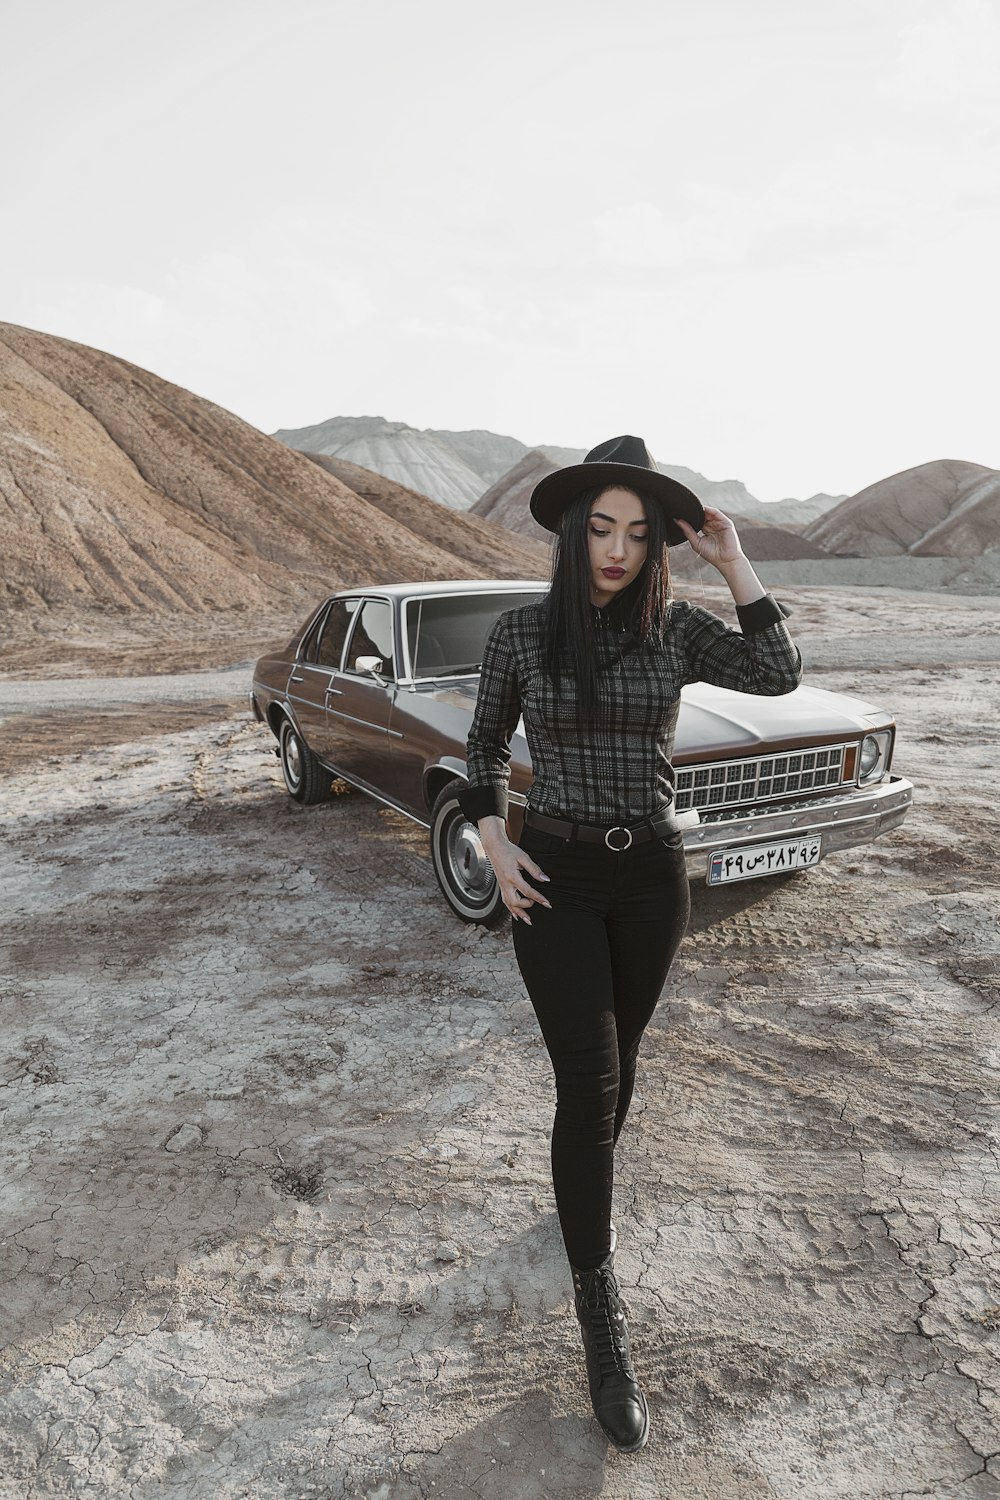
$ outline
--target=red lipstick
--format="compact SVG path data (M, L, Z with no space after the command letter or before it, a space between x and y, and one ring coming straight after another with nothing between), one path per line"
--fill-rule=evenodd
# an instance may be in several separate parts
M606 567L601 569L603 575L611 579L618 579L625 575L625 569L616 567Z

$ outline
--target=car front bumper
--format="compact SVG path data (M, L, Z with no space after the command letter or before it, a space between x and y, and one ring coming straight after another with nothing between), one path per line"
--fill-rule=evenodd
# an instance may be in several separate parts
M868 843L903 822L913 801L913 784L904 778L891 776L869 789L858 789L847 795L785 805L770 812L755 812L702 820L695 826L684 828L684 843L688 875L691 880L707 880L710 856L717 850L739 850L788 839L822 837L822 858L840 849Z

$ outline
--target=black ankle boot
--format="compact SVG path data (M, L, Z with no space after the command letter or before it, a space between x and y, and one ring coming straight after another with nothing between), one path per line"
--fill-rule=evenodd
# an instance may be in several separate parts
M622 1451L636 1452L646 1444L649 1427L648 1407L637 1382L631 1362L628 1327L614 1272L614 1258L612 1254L594 1270L581 1271L572 1266L577 1315L580 1321L592 1404L599 1423L610 1441Z

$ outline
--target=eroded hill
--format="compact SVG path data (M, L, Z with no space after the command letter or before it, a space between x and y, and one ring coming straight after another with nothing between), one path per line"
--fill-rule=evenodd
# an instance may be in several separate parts
M907 554L916 556L975 557L1000 546L1000 472L981 465L957 460L939 460L900 472L870 486L841 503L806 529L805 536L831 553L844 556L889 556Z
M222 408L113 355L25 328L0 323L0 627L8 641L91 624L94 616L129 618L146 631L151 617L231 617L252 612L261 622L289 618L325 591L363 581L394 581L410 577L545 576L547 551L486 522L452 515L449 528L440 525L441 508L423 496L408 494L404 516L371 502L332 474Z

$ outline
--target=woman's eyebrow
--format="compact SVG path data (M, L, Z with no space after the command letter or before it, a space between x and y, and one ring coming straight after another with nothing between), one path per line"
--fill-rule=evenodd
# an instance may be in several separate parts
M591 519L603 519L613 524L616 523L617 518L601 512L591 512ZM628 527L647 526L648 520L644 517L627 523Z

